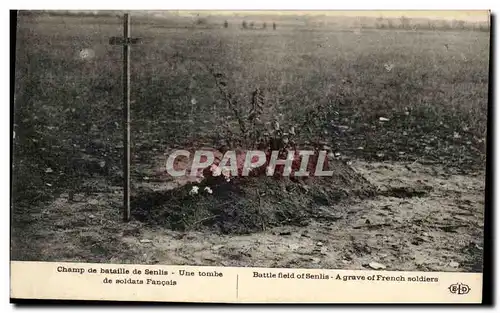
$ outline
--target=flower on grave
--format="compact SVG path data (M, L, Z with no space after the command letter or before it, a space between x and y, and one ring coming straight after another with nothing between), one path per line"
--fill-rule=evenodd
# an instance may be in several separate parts
M199 187L197 186L193 186L189 193L191 195L198 194Z
M266 175L269 176L273 175L274 172L272 168L268 166L266 169Z
M226 181L226 182L230 182L230 180L231 174L229 169L225 168L224 167L221 171L221 172L224 177Z
M211 188L207 186L207 187L204 188L204 189L207 193L212 194L213 192Z
M210 168L210 170L212 173L212 175L216 177L221 175L222 171L220 167L214 164L212 164Z

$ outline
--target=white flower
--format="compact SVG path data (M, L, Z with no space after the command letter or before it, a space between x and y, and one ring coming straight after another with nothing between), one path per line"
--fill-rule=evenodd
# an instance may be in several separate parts
M211 188L209 187L205 187L204 189L207 193L212 194L213 192Z
M189 194L193 195L194 194L198 194L199 187L197 186L193 186L189 193Z
M224 167L221 171L222 175L228 179L230 176L230 171L229 169Z
M266 175L269 176L273 175L274 171L269 165L266 169Z
M394 64L390 63L385 63L384 66L387 72L389 72L394 68Z
M191 104L194 105L198 104L197 103L197 100L193 97L191 100Z

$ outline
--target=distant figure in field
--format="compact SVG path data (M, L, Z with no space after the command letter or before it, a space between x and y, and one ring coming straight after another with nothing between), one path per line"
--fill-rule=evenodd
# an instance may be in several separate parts
M276 30L277 25L275 24L277 23L273 22L273 30Z
M229 26L227 19L224 23L224 28L228 28L228 24Z
M263 27L261 28L266 29L267 25L265 21L263 24Z

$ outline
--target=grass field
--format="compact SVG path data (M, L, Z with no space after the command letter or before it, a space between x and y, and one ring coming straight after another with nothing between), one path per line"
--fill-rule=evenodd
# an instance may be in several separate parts
M237 126L235 118L225 104L206 66L214 67L226 77L228 88L245 111L252 91L258 87L267 91L268 116L278 118L283 125L301 124L309 110L322 105L322 119L316 119L308 135L326 142L345 158L370 162L402 162L442 166L448 175L465 175L484 171L487 126L489 56L489 32L464 30L433 31L429 30L282 27L261 29L244 29L234 23L223 29L222 20L219 27L200 25L176 28L167 22L140 20L132 23L132 35L143 38L143 43L133 47L131 56L132 174L133 184L140 184L167 148L211 145L223 136L223 125ZM25 252L33 245L18 237L29 238L30 214L41 214L42 207L78 184L86 183L88 172L74 172L71 163L85 154L106 162L112 173L97 182L97 188L115 195L121 184L121 48L107 44L109 37L121 35L120 20L108 17L31 17L20 17L17 31L14 160L14 240L20 248L14 253L18 258L41 257L37 252ZM84 48L95 52L94 58L82 59L78 54ZM389 118L387 122L379 122L380 117Z

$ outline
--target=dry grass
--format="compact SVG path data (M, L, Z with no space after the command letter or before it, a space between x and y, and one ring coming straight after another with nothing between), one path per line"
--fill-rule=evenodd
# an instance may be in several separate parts
M218 141L225 123L237 130L233 113L221 96L210 74L200 64L210 65L227 76L227 84L239 105L251 103L251 92L257 88L265 89L269 96L267 116L280 119L283 125L302 124L308 112L319 105L324 107L323 114L301 138L305 141L316 138L327 142L344 155L359 158L385 160L414 160L437 162L465 169L484 167L489 53L489 34L484 32L450 31L365 30L285 28L244 31L238 28L174 28L160 24L141 22L132 26L132 35L144 38L144 44L132 48L132 107L133 179L138 182L143 176L138 166L147 164L167 147L182 146L192 147ZM120 185L121 135L121 52L119 47L107 45L108 37L121 34L119 21L112 18L59 17L50 20L42 17L21 17L18 34L16 78L14 197L17 208L36 210L35 202L47 199L84 182L85 178L71 174L73 160L89 154L98 159L104 159L111 168L110 185ZM78 53L81 48L92 48L96 54L93 60L79 60ZM389 122L379 123L380 116L390 118Z

